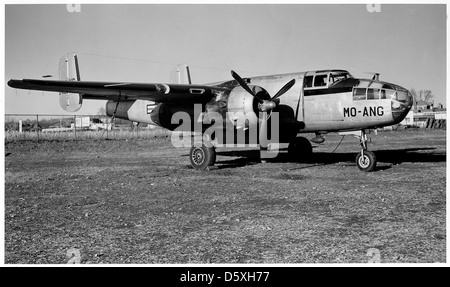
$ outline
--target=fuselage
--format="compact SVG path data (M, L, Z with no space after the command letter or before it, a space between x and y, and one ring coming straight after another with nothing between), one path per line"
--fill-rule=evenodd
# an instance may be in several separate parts
M295 85L279 99L281 103L272 111L280 113L280 126L298 126L297 133L347 131L376 128L397 124L404 119L412 106L412 95L406 89L394 84L373 79L355 79L346 70L322 70L305 72L245 78L246 82L263 98L275 94L281 87L292 79L296 80ZM222 115L224 124L229 121L237 128L245 129L258 124L258 109L254 98L240 87L235 80L208 84L215 92L215 96L202 103L201 115L195 113L193 105L180 103L156 103L149 101L140 101L121 103L117 110L117 117L125 118L130 120L158 125L173 130L179 128L179 122L173 122L173 115L178 112L184 112L190 115L192 121L198 121L200 116L204 116L212 112ZM117 108L115 102L111 101L107 104L108 115ZM236 114L245 115L245 119L237 119Z
M297 121L305 122L305 127L300 132L339 131L366 129L393 125L402 121L406 116L412 106L413 99L408 90L397 85L382 81L366 79L355 79L346 70L323 70L315 71L256 77L246 79L249 84L263 87L269 94L273 95L284 84L292 79L296 79L296 83L280 100L280 106L289 107ZM220 84L219 86L230 86L235 84L231 81Z

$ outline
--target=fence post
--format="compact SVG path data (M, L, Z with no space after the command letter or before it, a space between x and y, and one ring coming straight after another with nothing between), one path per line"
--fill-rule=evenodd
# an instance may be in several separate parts
M74 139L76 139L76 115L74 115Z
M39 141L39 116L37 113L36 118L36 126L37 138L38 143Z

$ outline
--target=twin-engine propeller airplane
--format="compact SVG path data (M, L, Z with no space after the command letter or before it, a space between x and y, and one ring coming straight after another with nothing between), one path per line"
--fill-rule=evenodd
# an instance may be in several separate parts
M59 92L60 105L65 111L74 112L81 108L83 100L108 100L106 106L107 115L136 122L151 124L177 131L198 132L203 135L202 140L191 147L190 154L190 162L195 169L206 169L214 164L216 159L217 132L235 135L243 132L245 143L259 144L262 162L270 156L266 149L274 144L289 143L288 152L294 159L302 159L312 154L312 146L309 139L297 135L303 133L315 133L317 137L310 140L316 143L321 143L325 140L322 135L331 132L349 133L358 136L362 150L356 155L356 164L362 171L372 171L376 165L376 156L367 149L367 130L396 124L402 121L412 107L412 96L408 90L397 85L378 80L378 73L371 79L356 79L346 70L324 70L245 78L232 71L233 80L203 85L191 84L189 69L178 72L178 84L81 81L77 54L69 53L60 60L60 80L12 79L7 84L13 88ZM226 142L236 143L236 137L227 136ZM185 80L180 80L182 72ZM181 111L185 117L178 116Z

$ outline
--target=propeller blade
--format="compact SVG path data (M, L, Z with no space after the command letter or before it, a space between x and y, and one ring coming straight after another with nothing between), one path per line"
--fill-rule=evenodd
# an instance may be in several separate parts
M250 88L245 82L237 73L232 70L231 73L232 77L239 83L242 88L243 88L254 97L260 101L261 102L263 102L263 100L258 97L257 96Z
M271 98L271 101L273 101L275 100L288 91L295 83L296 82L295 79L293 79L284 86L277 92L277 94Z

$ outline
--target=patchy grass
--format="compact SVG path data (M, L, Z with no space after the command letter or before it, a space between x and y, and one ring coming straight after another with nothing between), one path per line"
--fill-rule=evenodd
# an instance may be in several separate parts
M372 258L368 251L375 247L380 253L381 262L404 263L446 262L446 131L381 132L368 147L376 153L379 162L377 172L361 173L353 162L359 145L356 139L346 138L335 152L331 153L342 138L337 135L328 135L326 144L314 148L315 156L312 162L305 164L291 163L283 150L276 161L264 164L258 163L258 150L218 149L217 166L209 171L196 171L189 166L188 148L174 149L169 138L114 140L15 141L5 143L5 263L58 264L68 262L67 251L73 247L80 251L82 263L364 263Z

